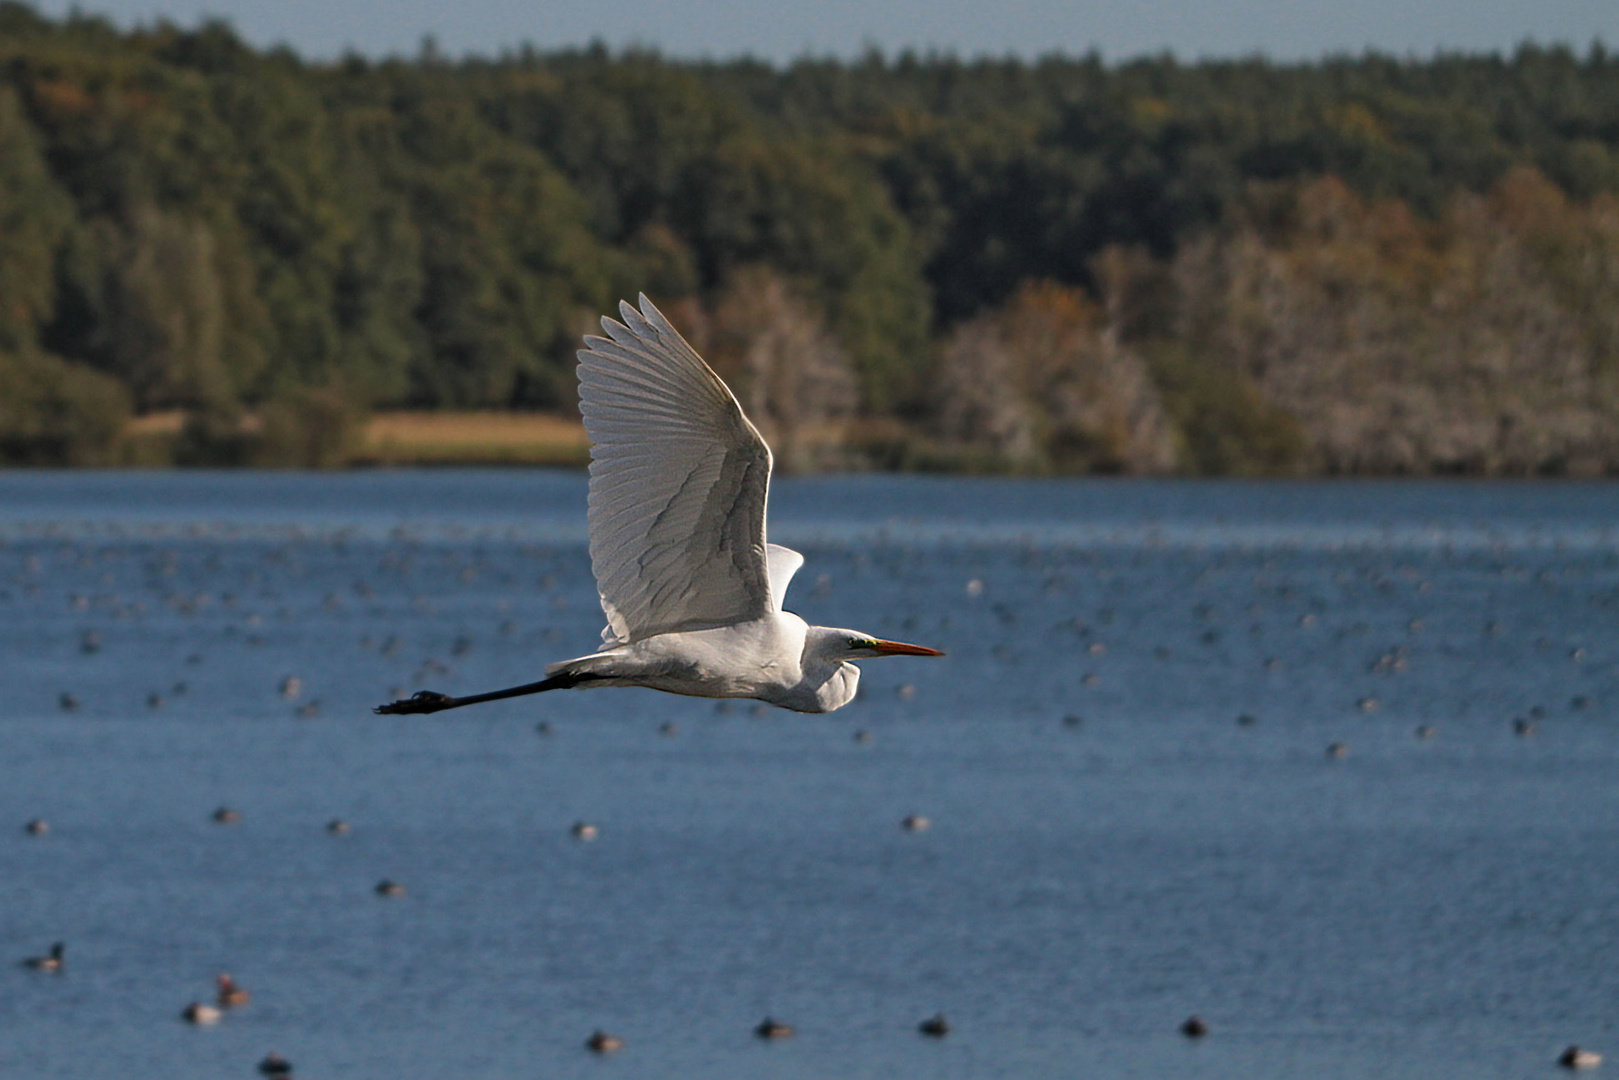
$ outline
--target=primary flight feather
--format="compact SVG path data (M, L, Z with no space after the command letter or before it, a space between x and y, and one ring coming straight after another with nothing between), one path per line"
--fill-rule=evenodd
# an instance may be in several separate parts
M851 630L811 626L781 607L788 583L804 557L766 540L765 514L772 460L768 447L727 387L643 294L638 308L620 303L621 322L603 317L605 337L587 336L579 360L581 414L592 443L588 505L589 552L607 625L601 651L549 666L539 682L458 698L429 691L375 709L382 714L424 713L554 689L595 686L641 686L694 696L754 698L801 712L829 712L853 699L860 674L853 659L889 655L942 656L934 649L885 640Z

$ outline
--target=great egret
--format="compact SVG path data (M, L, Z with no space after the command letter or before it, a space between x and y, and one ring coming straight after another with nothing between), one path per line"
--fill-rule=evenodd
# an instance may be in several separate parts
M600 686L641 686L698 697L753 698L799 712L829 712L853 700L860 675L854 659L893 655L940 656L936 649L881 639L863 632L815 626L782 609L784 593L804 556L766 540L765 513L772 458L768 447L728 388L643 294L639 310L621 301L621 322L603 317L604 337L587 336L579 357L581 412L592 444L588 504L589 551L607 623L600 652L550 665L542 681L461 698L425 690L374 710L386 714L426 713L550 690Z

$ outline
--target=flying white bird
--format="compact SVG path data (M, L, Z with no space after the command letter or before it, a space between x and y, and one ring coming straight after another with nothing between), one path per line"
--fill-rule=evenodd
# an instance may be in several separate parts
M587 336L579 357L581 412L592 444L588 504L589 550L607 625L601 651L548 666L544 680L462 698L425 690L374 710L386 714L425 713L557 689L604 686L641 686L698 697L753 698L799 712L830 712L854 699L860 672L851 660L890 655L940 656L940 651L843 629L812 626L781 607L789 582L804 560L801 554L766 541L765 512L772 461L770 450L725 384L643 294L639 311L621 301L623 323L603 317L606 338Z

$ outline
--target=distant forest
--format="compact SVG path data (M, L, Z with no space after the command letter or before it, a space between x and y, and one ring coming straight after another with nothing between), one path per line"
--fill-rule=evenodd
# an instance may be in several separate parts
M25 464L128 463L132 417L184 413L164 459L184 463L336 464L371 409L573 411L577 338L622 298L648 292L730 381L788 466L1249 475L1348 474L1619 474L1619 59L1603 49L1523 46L1512 55L1348 56L1307 63L1050 58L1033 62L874 54L853 62L687 62L601 48L452 61L426 43L414 60L307 62L286 50L253 50L222 23L122 31L98 17L44 18L25 5L0 2L0 460Z

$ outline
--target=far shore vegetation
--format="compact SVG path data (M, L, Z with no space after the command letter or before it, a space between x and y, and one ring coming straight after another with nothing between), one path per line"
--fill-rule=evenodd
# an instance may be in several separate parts
M221 22L123 31L90 14L49 19L23 3L0 2L0 465L337 467L370 464L581 464L589 457L576 409L572 351L619 299L647 292L728 380L788 471L851 468L1130 475L1619 475L1619 58L1600 46L1522 46L1510 55L1336 56L1312 63L1051 57L1031 62L874 53L858 60L678 62L644 51L516 49L496 58L447 59L428 42L413 60L306 62L285 49L253 50Z
M490 411L396 411L363 416L337 415L335 426L309 422L296 428L304 438L297 446L264 445L264 421L251 413L240 418L241 448L233 463L315 467L374 466L480 466L507 465L581 467L589 463L589 442L580 419L532 412ZM179 409L130 418L112 464L142 467L164 467L186 459L185 439L192 418ZM208 464L206 457L186 463Z

